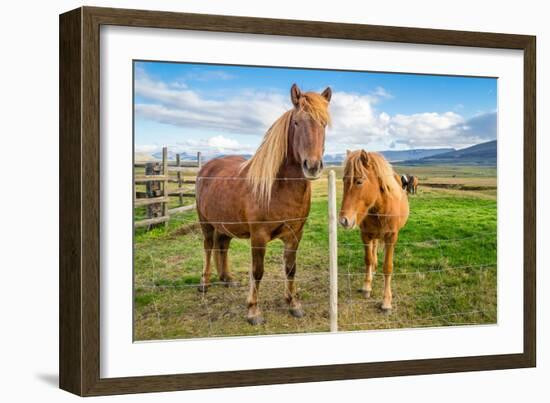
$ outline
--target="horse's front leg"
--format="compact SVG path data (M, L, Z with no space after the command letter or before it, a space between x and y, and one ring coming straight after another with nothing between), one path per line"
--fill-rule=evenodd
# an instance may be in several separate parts
M294 235L290 238L283 239L285 249L284 252L284 263L286 279L285 294L285 298L289 306L289 311L291 315L297 318L300 318L304 316L304 312L299 301L296 296L295 285L296 263L296 256L302 234L301 233Z
M372 239L365 233L361 233L361 237L363 242L364 248L365 275L363 285L360 291L366 299L371 296L372 289L373 273L376 269L376 241Z
M258 296L260 283L263 276L264 268L264 261L267 239L260 237L251 237L252 261L252 266L250 274L250 287L247 302L248 305L247 320L251 325L256 325L263 324L265 321L258 306Z
M385 252L383 269L384 277L384 294L382 303L380 308L383 313L387 314L391 313L392 307L392 298L391 283L393 268L393 259L395 244L397 241L397 233L390 233L384 237L385 247Z

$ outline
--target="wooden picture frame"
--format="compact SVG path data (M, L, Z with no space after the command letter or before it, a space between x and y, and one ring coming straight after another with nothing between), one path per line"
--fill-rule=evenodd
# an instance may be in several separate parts
M532 367L536 364L536 135L536 41L534 36L319 22L101 8L83 7L60 15L60 346L60 388L82 396L305 382L410 375ZM523 353L497 355L316 366L117 378L100 378L99 252L100 158L99 136L100 86L100 29L102 25L160 28L342 39L523 50L524 54L524 212Z

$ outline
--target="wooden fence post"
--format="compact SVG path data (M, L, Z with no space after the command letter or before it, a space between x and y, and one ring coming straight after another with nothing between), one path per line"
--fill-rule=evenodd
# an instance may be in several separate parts
M146 198L155 198L161 196L161 186L160 181L147 181L146 184ZM152 219L157 218L162 216L162 207L161 203L153 203L147 205L147 215L148 219ZM161 174L161 167L158 163L154 162L150 162L145 164L145 176L156 176ZM149 230L159 224L147 224L147 230Z
M134 162L134 168L141 167L145 167L145 175L139 175L134 172L134 183L145 183L146 188L146 192L139 191L135 191L134 203L134 207L147 206L147 218L134 222L134 227L145 227L149 230L153 227L163 223L166 229L171 215L192 210L196 207L195 203L187 205L183 205L183 197L195 197L195 193L190 191L186 191L183 186L187 184L196 184L196 180L192 179L185 180L184 176L185 168L200 168L202 164L201 152L197 152L197 162L182 161L180 155L176 153L176 167L171 168L168 159L168 152L167 147L163 147L162 152L162 161L158 162ZM171 209L169 207L170 196L179 196L180 205ZM178 183L178 188L170 191L169 186L171 182ZM176 179L171 179L170 174L171 170L177 172Z
M182 184L183 186L181 171L178 170L177 172L178 188L180 190L179 197L179 205L182 206L183 204L183 197L181 192ZM176 154L176 163L177 167L181 167L180 154Z
M337 250L337 227L336 188L335 171L330 169L328 177L328 196L329 230L329 273L330 289L329 306L330 328L331 332L338 332L338 273Z
M163 187L163 195L165 200L162 204L162 208L163 216L166 217L168 216L168 185L169 181L168 162L168 156L167 147L163 147L162 152L162 164L163 168L162 170L164 178ZM169 227L168 226L168 219L164 223L165 228Z

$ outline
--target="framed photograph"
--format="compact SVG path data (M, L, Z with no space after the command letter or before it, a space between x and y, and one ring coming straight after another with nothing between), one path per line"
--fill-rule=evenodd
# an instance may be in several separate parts
M532 367L536 364L535 284L536 260L535 36L84 7L60 15L60 388L82 396Z

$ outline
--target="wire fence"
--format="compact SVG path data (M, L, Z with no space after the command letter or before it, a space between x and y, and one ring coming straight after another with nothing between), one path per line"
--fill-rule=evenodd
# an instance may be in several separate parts
M267 321L261 326L246 325L246 300L250 284L251 246L247 240L232 240L229 252L234 280L230 285L214 276L206 293L198 292L203 266L203 238L200 221L193 211L178 216L177 236L153 238L142 244L136 242L135 291L135 322L137 339L153 339L231 336L329 331L331 319L331 284L336 280L337 324L340 331L416 327L466 325L496 323L496 253L489 253L485 259L475 258L468 262L467 255L457 259L453 255L474 245L478 248L496 249L496 232L473 233L466 236L397 240L393 275L393 311L391 316L382 315L378 308L383 292L382 282L375 279L383 276L382 263L374 274L373 294L367 299L359 292L365 276L363 244L357 231L339 234L337 245L337 275L335 280L330 277L330 243L326 235L329 215L318 212L309 216L260 221L221 220L207 223L220 225L231 235L231 226L243 224L289 224L304 221L304 238L297 249L298 269L294 281L305 316L299 320L290 316L283 296L287 285L282 254L284 247L276 242L268 243L265 261L265 272L260 286L258 305ZM420 225L431 218L412 211L408 220ZM477 214L450 209L445 214L459 214L465 220ZM212 252L222 252L227 250L214 247ZM379 246L387 245L379 240ZM372 214L382 217L391 215Z

